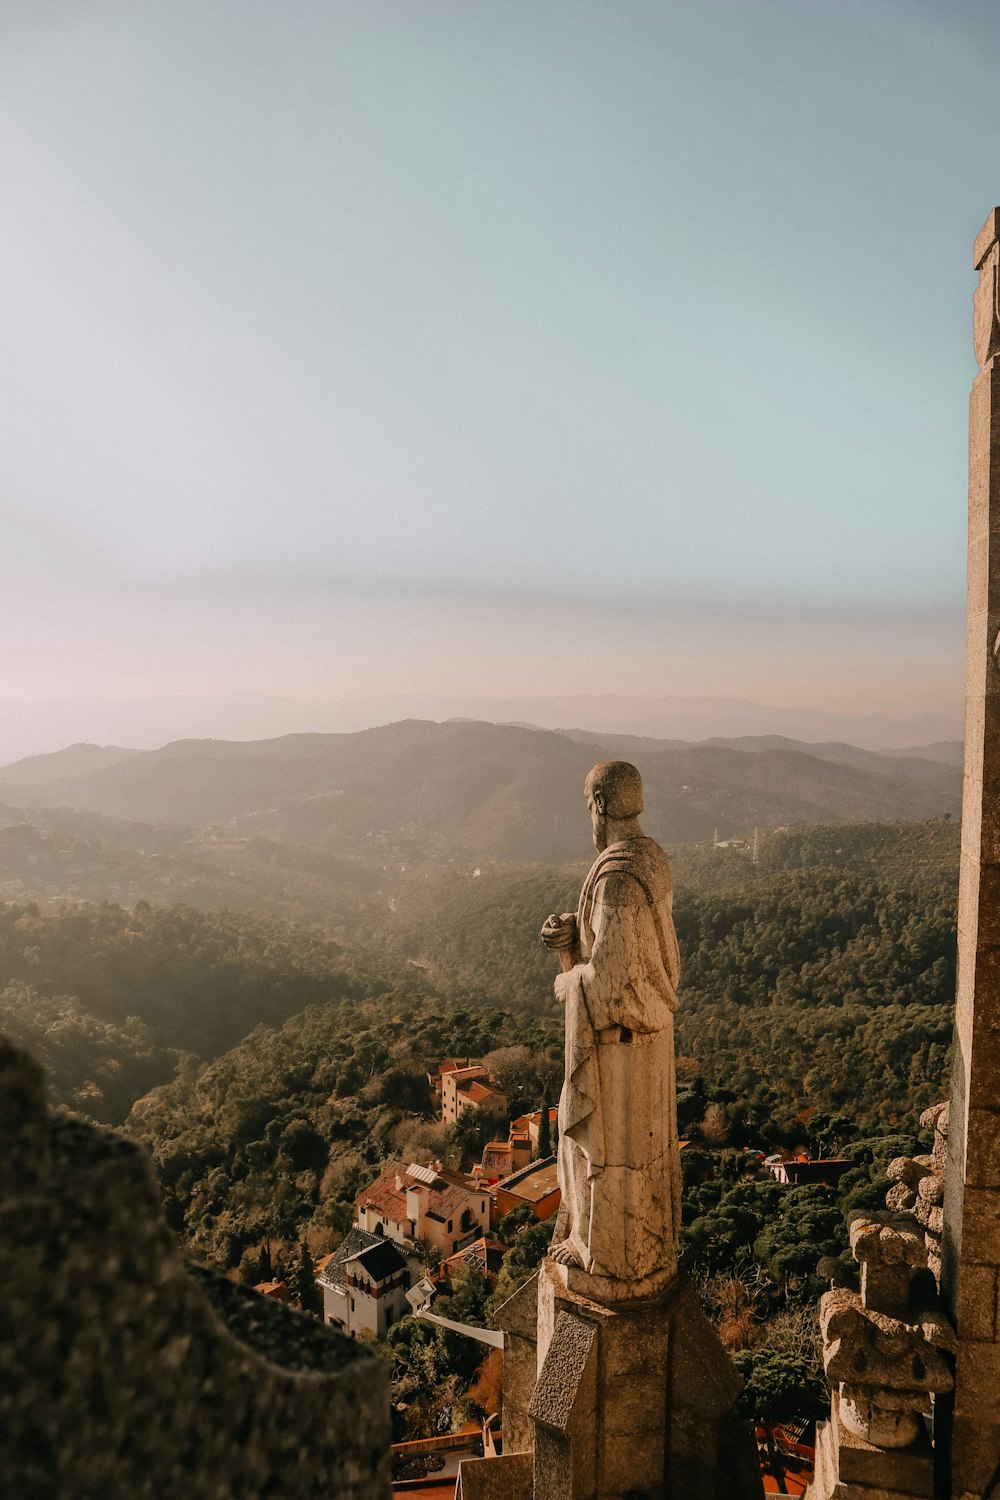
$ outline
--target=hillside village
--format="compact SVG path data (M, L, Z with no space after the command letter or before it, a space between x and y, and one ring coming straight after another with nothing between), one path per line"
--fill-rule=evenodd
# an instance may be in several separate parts
M554 1107L510 1119L506 1138L490 1139L468 1173L449 1169L434 1161L429 1166L391 1160L355 1200L353 1224L338 1247L315 1262L315 1280L323 1295L323 1321L351 1337L382 1337L407 1312L427 1313L437 1292L446 1290L458 1269L472 1270L491 1286L517 1231L528 1222L543 1224L552 1219L560 1204L553 1147L558 1111ZM506 1119L507 1099L481 1061L445 1059L428 1079L429 1101L444 1123L454 1124L465 1114L499 1125ZM263 1295L286 1302L291 1294L285 1281L259 1281L255 1289Z
M503 1454L503 1365L498 1356L504 1337L492 1329L484 1308L525 1229L537 1225L529 1253L502 1282L505 1296L535 1267L546 1249L560 1198L556 1172L559 1112L553 1107L509 1117L505 1094L480 1059L467 1056L445 1058L427 1078L429 1104L444 1125L472 1119L481 1130L506 1124L506 1136L491 1135L468 1171L390 1159L353 1201L353 1222L335 1249L308 1263L317 1297L311 1297L299 1278L258 1281L254 1291L268 1299L297 1302L350 1339L381 1344L409 1317L464 1341L464 1353L456 1363L470 1394L459 1403L469 1414L445 1433L422 1430L422 1406L416 1408L417 1431L407 1419L408 1403L396 1399L395 1488L400 1493L451 1497L462 1458ZM761 1174L783 1187L835 1190L857 1158L788 1147L770 1154L743 1146L741 1171L747 1181ZM813 1462L813 1409L805 1401L800 1411L758 1427L765 1479L777 1463L787 1495L801 1494ZM713 1148L700 1141L690 1152L692 1185L713 1181ZM489 1389L493 1404L479 1413L476 1397ZM780 1195L771 1199L770 1219L780 1219ZM446 1359L437 1377L452 1379ZM425 1488L413 1490L419 1475Z

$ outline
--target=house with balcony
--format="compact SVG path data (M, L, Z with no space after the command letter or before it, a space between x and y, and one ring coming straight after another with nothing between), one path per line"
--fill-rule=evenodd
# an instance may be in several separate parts
M400 1246L415 1244L448 1258L471 1240L479 1238L489 1231L490 1199L487 1190L465 1175L435 1166L429 1167L393 1162L355 1199L355 1226L369 1234L388 1237Z
M410 1273L405 1256L389 1238L351 1229L338 1249L324 1260L316 1275L316 1282L323 1295L323 1321L352 1338L366 1332L381 1338L392 1324L410 1310L405 1296L410 1286Z

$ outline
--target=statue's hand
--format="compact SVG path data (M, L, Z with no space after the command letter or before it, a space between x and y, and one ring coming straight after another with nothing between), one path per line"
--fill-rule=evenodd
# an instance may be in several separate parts
M571 971L565 971L556 976L554 983L554 993L557 1000L564 1005L573 990L574 982L571 976Z
M550 914L543 925L541 932L541 940L550 951L557 951L574 948L577 943L577 925L575 913L564 913L560 916Z

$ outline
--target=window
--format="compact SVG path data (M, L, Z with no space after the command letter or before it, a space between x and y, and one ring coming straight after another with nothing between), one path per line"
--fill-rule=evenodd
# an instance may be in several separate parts
M452 1233L453 1221L449 1220L447 1224L447 1229L448 1233Z

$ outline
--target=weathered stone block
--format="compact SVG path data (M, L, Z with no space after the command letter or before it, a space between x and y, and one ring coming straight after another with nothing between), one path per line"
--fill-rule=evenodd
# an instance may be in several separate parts
M455 1500L532 1500L533 1482L533 1459L530 1453L503 1454L499 1457L465 1460L460 1464Z
M1000 1186L993 1188L965 1187L962 1223L962 1253L965 1260L978 1264L1000 1264Z
M978 1500L987 1495L1000 1465L1000 1424L979 1413L972 1415L956 1411L951 1422L949 1476L951 1496L956 1500L962 1496L973 1496Z
M957 1329L962 1338L977 1341L989 1341L994 1338L996 1330L997 1300L997 1267L977 1265L963 1263L960 1270L959 1301L957 1315Z
M966 1162L966 1181L968 1186L980 1188L988 1191L1000 1184L1000 1108L977 1108L973 1101L969 1113ZM997 1034L997 1046L1000 1051L1000 1033ZM1000 1067L1000 1058L996 1066ZM980 1076L979 1083L984 1082Z
M528 1415L528 1408L537 1379L538 1273L536 1273L502 1304L495 1316L496 1326L504 1331L504 1390L503 1425L505 1454L532 1452L535 1426Z
M891 1465L884 1465L878 1457L879 1450L871 1450L873 1461L865 1480L855 1477L865 1466L867 1445L853 1434L838 1430L832 1421L820 1423L817 1429L815 1470L806 1493L808 1500L927 1500L934 1495L932 1461L928 1462L926 1453L919 1455L920 1463L908 1469L901 1466L898 1475ZM903 1456L898 1449L893 1455L882 1452L882 1459L898 1460ZM840 1433L844 1433L845 1445L839 1443Z
M954 1416L974 1417L989 1426L1000 1425L1000 1345L992 1342L979 1343L960 1337L956 1360Z
M542 1355L542 1373L530 1410L535 1419L535 1500L550 1500L537 1460L543 1432L553 1435L559 1426L546 1412L551 1404L550 1381L559 1389L566 1385L570 1363L562 1347L567 1324L585 1323L594 1330L596 1373L590 1422L600 1438L594 1461L596 1493L603 1500L634 1494L657 1500L662 1495L683 1495L690 1500L759 1500L761 1485L752 1436L731 1414L741 1383L713 1328L684 1283L676 1281L669 1296L655 1303L609 1309L568 1292L554 1265L546 1263L539 1275L539 1329L553 1327L551 1343ZM546 1437L544 1469L550 1473L557 1449ZM586 1402L577 1394L573 1411L582 1415Z
M978 271L993 245L1000 237L1000 207L994 207L988 215L974 242L973 257L973 269Z
M988 944L983 940L973 954L974 962L973 972L976 990L981 990L988 995L1000 995L1000 944ZM985 1003L981 1009L977 1003L973 1014L970 1007L970 1033L1000 1028L1000 1003L995 1004Z
M590 1416L593 1404L597 1365L597 1329L571 1312L559 1312L552 1337L529 1407L529 1414L535 1423L562 1434L568 1434L573 1426Z
M832 1401L831 1418L839 1478L842 1483L863 1485L868 1489L894 1490L916 1497L934 1497L934 1467L933 1452L926 1431L921 1431L916 1441L907 1448L888 1450L876 1447L849 1430L841 1420L839 1396L835 1393Z

